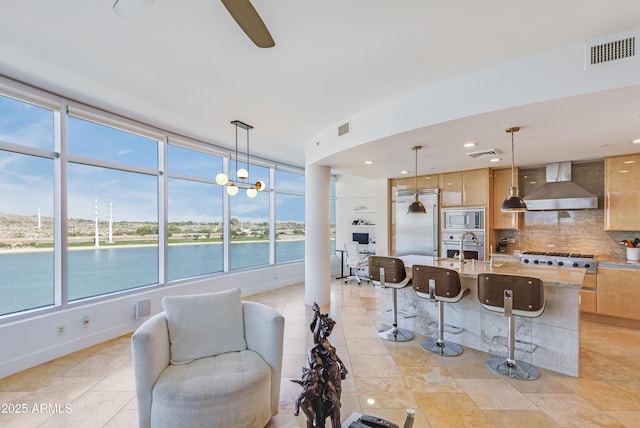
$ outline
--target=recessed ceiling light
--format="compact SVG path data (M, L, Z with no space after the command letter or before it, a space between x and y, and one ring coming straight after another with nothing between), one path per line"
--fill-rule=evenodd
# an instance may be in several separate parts
M635 144L640 144L640 138L636 139L635 139L631 142Z
M407 174L410 172L406 170L403 170L399 173L403 174Z
M631 164L636 162L633 160L627 160L629 161L624 161L624 164Z
M468 142L464 144L464 147L467 148L475 147L476 145L476 143L472 142Z
M496 162L501 161L501 158L494 158L490 159L490 162Z
M626 170L620 170L619 173L627 173L630 171Z
M374 164L374 161L370 160L364 161L364 163L368 165Z

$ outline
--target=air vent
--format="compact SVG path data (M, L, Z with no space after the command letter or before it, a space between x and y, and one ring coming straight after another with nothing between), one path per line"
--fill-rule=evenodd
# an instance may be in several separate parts
M350 125L349 122L347 122L342 125L338 127L338 135L339 137L349 133L350 129Z
M483 150L481 151L471 152L465 153L469 156L475 159L476 158L487 156L496 156L500 154L498 150L494 148L494 149Z
M586 45L585 54L585 62L586 68L592 68L604 64L626 59L631 59L636 56L635 45L636 35L607 41L600 40Z

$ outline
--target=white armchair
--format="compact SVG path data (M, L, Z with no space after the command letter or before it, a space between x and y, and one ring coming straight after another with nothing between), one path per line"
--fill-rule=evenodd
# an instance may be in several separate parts
M261 303L241 301L239 288L227 292L197 295L164 297L163 301L164 311L144 322L132 336L132 350L138 409L139 428L184 427L258 428L267 425L272 415L278 414L282 365L284 318L275 310Z

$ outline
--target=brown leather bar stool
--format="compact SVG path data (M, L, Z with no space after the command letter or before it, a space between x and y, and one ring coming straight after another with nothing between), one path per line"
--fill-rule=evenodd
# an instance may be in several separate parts
M486 360L485 365L494 372L516 379L525 380L536 380L539 376L539 372L536 368L529 364L515 359L515 321L514 316L520 316L532 318L540 316L544 311L545 307L544 290L543 282L537 278L515 275L482 273L478 275L478 298L483 307L491 311L503 313L509 319L508 338L508 357L491 357Z
M454 270L445 268L422 265L413 265L412 276L412 282L414 289L419 297L426 298L433 302L437 302L439 314L438 327L438 339L429 338L423 341L421 347L425 350L443 356L456 356L462 354L463 350L461 346L453 342L444 340L444 303L453 303L457 302L470 292L469 288L462 288L458 272Z
M407 275L404 263L401 259L392 257L382 256L369 256L369 277L372 284L392 289L393 303L393 308L392 312L393 320L392 328L379 330L378 335L383 339L398 342L403 342L412 340L414 336L410 331L398 328L397 323L398 310L397 307L397 290L405 287L410 284L411 280Z

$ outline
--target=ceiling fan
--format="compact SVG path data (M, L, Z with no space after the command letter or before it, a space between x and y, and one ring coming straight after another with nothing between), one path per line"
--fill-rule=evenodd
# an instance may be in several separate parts
M269 48L276 45L266 26L261 18L249 0L220 0L227 10L239 26L252 41L257 46L261 48ZM113 6L114 13L124 17L131 17L139 14L155 0L116 0Z

